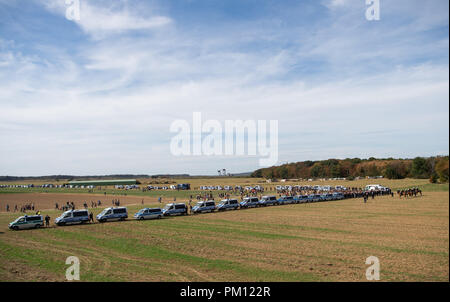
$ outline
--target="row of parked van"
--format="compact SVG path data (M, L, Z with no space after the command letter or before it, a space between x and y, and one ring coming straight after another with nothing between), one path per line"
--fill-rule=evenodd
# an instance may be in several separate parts
M316 194L292 196L283 196L277 199L276 196L263 196L260 200L256 197L245 197L241 203L236 199L226 199L221 201L216 205L215 201L211 200L198 202L191 210L192 214L211 212L217 211L234 210L245 208L252 208L264 206L302 203L335 200L339 200L345 198L342 193L331 193L329 194ZM187 215L189 211L185 203L171 203L166 205L163 209L157 208L144 208L135 213L133 217L138 220L153 219L159 219L165 216ZM55 219L55 224L59 226L88 223L90 221L89 212L83 208L79 210L72 210L66 211ZM44 226L43 216L39 215L35 215L29 216L25 215L18 218L9 224L9 228L14 230L36 228ZM128 219L128 212L126 207L108 207L96 216L97 222L117 221Z

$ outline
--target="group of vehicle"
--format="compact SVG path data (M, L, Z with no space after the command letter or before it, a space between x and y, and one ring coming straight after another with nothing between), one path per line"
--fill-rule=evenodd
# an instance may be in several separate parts
M77 188L86 189L92 189L96 186L92 185L80 185L60 184L43 184L39 185L29 184L10 184L6 185L4 184L0 184L0 188L60 188L58 189L64 188L74 189L73 188L79 189Z
M191 214L205 213L210 212L242 209L247 208L252 208L275 205L294 204L323 201L338 200L345 198L342 193L326 193L324 194L317 194L290 196L283 196L279 198L275 196L264 196L260 199L256 197L246 197L240 202L236 199L227 199L221 200L216 206L216 202L212 200L200 201L191 209ZM135 213L133 217L137 220L156 219L169 216L184 215L188 215L188 206L184 203L171 203L162 208L144 208ZM60 216L55 219L55 224L59 226L88 223L91 219L88 210L84 209L78 210L70 210L63 212ZM44 218L40 215L26 215L18 218L9 224L9 228L14 230L44 227ZM96 216L97 221L101 223L109 221L119 221L128 219L128 212L126 207L108 207Z
M216 190L235 191L254 191L263 192L264 188L263 187L259 185L253 186L247 186L243 187L238 185L233 186L227 185L222 186L220 185L213 185L205 186L207 185L203 185L198 188L201 190L205 190L203 191L210 190L208 191Z

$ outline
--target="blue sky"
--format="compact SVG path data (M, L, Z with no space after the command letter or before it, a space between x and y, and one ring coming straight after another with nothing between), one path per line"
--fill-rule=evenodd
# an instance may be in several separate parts
M281 1L247 0L108 1L98 0L81 0L80 21L67 20L65 16L67 6L64 0L0 0L0 175L18 175L144 173L148 174L169 173L215 174L218 168L226 168L231 174L259 169L258 156L172 156L169 149L170 141L174 134L169 132L170 124L177 119L192 120L193 111L201 111L204 119L231 120L279 120L279 163L332 158L361 157L409 157L448 154L449 146L449 30L448 1L380 0L380 21L367 21L365 0Z

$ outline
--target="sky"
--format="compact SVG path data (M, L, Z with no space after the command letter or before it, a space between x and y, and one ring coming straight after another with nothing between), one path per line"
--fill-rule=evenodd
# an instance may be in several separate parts
M73 4L64 0L0 0L0 175L31 176L62 174L82 175L133 174L167 174L216 175L219 168L231 173L247 172L260 168L259 155L174 156L169 148L175 133L170 132L171 122L182 119L193 125L193 112L201 112L203 120L216 120L223 125L226 120L278 120L278 164L307 160L356 157L392 157L409 158L420 156L447 155L449 150L449 2L445 0L424 1L414 0L380 0L380 20L368 21L365 14L368 7L365 0L149 0L80 0L79 20L67 19L66 12Z

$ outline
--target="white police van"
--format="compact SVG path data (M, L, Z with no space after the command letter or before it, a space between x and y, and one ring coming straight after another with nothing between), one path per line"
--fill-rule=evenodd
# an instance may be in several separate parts
M322 200L322 198L320 194L313 194L312 197L312 201L314 202L318 202Z
M167 204L162 210L164 216L183 215L187 215L187 206L183 203L169 203L171 204Z
M27 215L19 217L8 225L9 229L16 230L25 229L38 228L43 226L44 224L43 219L41 215L34 215L30 216Z
M192 212L195 213L213 212L216 208L215 203L214 201L200 201L192 208Z
M294 197L292 196L283 196L277 201L281 204L290 204L295 203Z
M160 219L164 215L161 209L159 208L145 208L138 211L138 212L134 214L134 218L138 220L153 219Z
M127 209L126 207L118 207L114 208L112 207L108 207L110 208L106 208L99 214L96 217L99 222L113 221L124 220L129 217L128 216Z
M55 219L55 224L59 226L75 224L80 224L84 223L89 222L89 214L87 210L70 210L66 211L61 215Z
M308 196L306 195L297 195L295 199L296 199L297 203L307 203L308 201Z
M240 207L242 208L246 208L257 207L261 206L261 205L258 198L256 197L245 197L241 203L240 202Z
M263 196L260 201L260 204L264 206L271 205L278 205L279 203L279 202L276 197L277 196Z
M325 200L328 201L332 201L333 199L333 195L331 193L327 193L326 195L325 193Z
M224 199L217 205L217 209L218 211L231 210L235 210L239 208L239 204L238 200L234 199Z
M339 192L334 192L336 193L332 193L333 199L334 200L340 200L344 199L344 194Z

